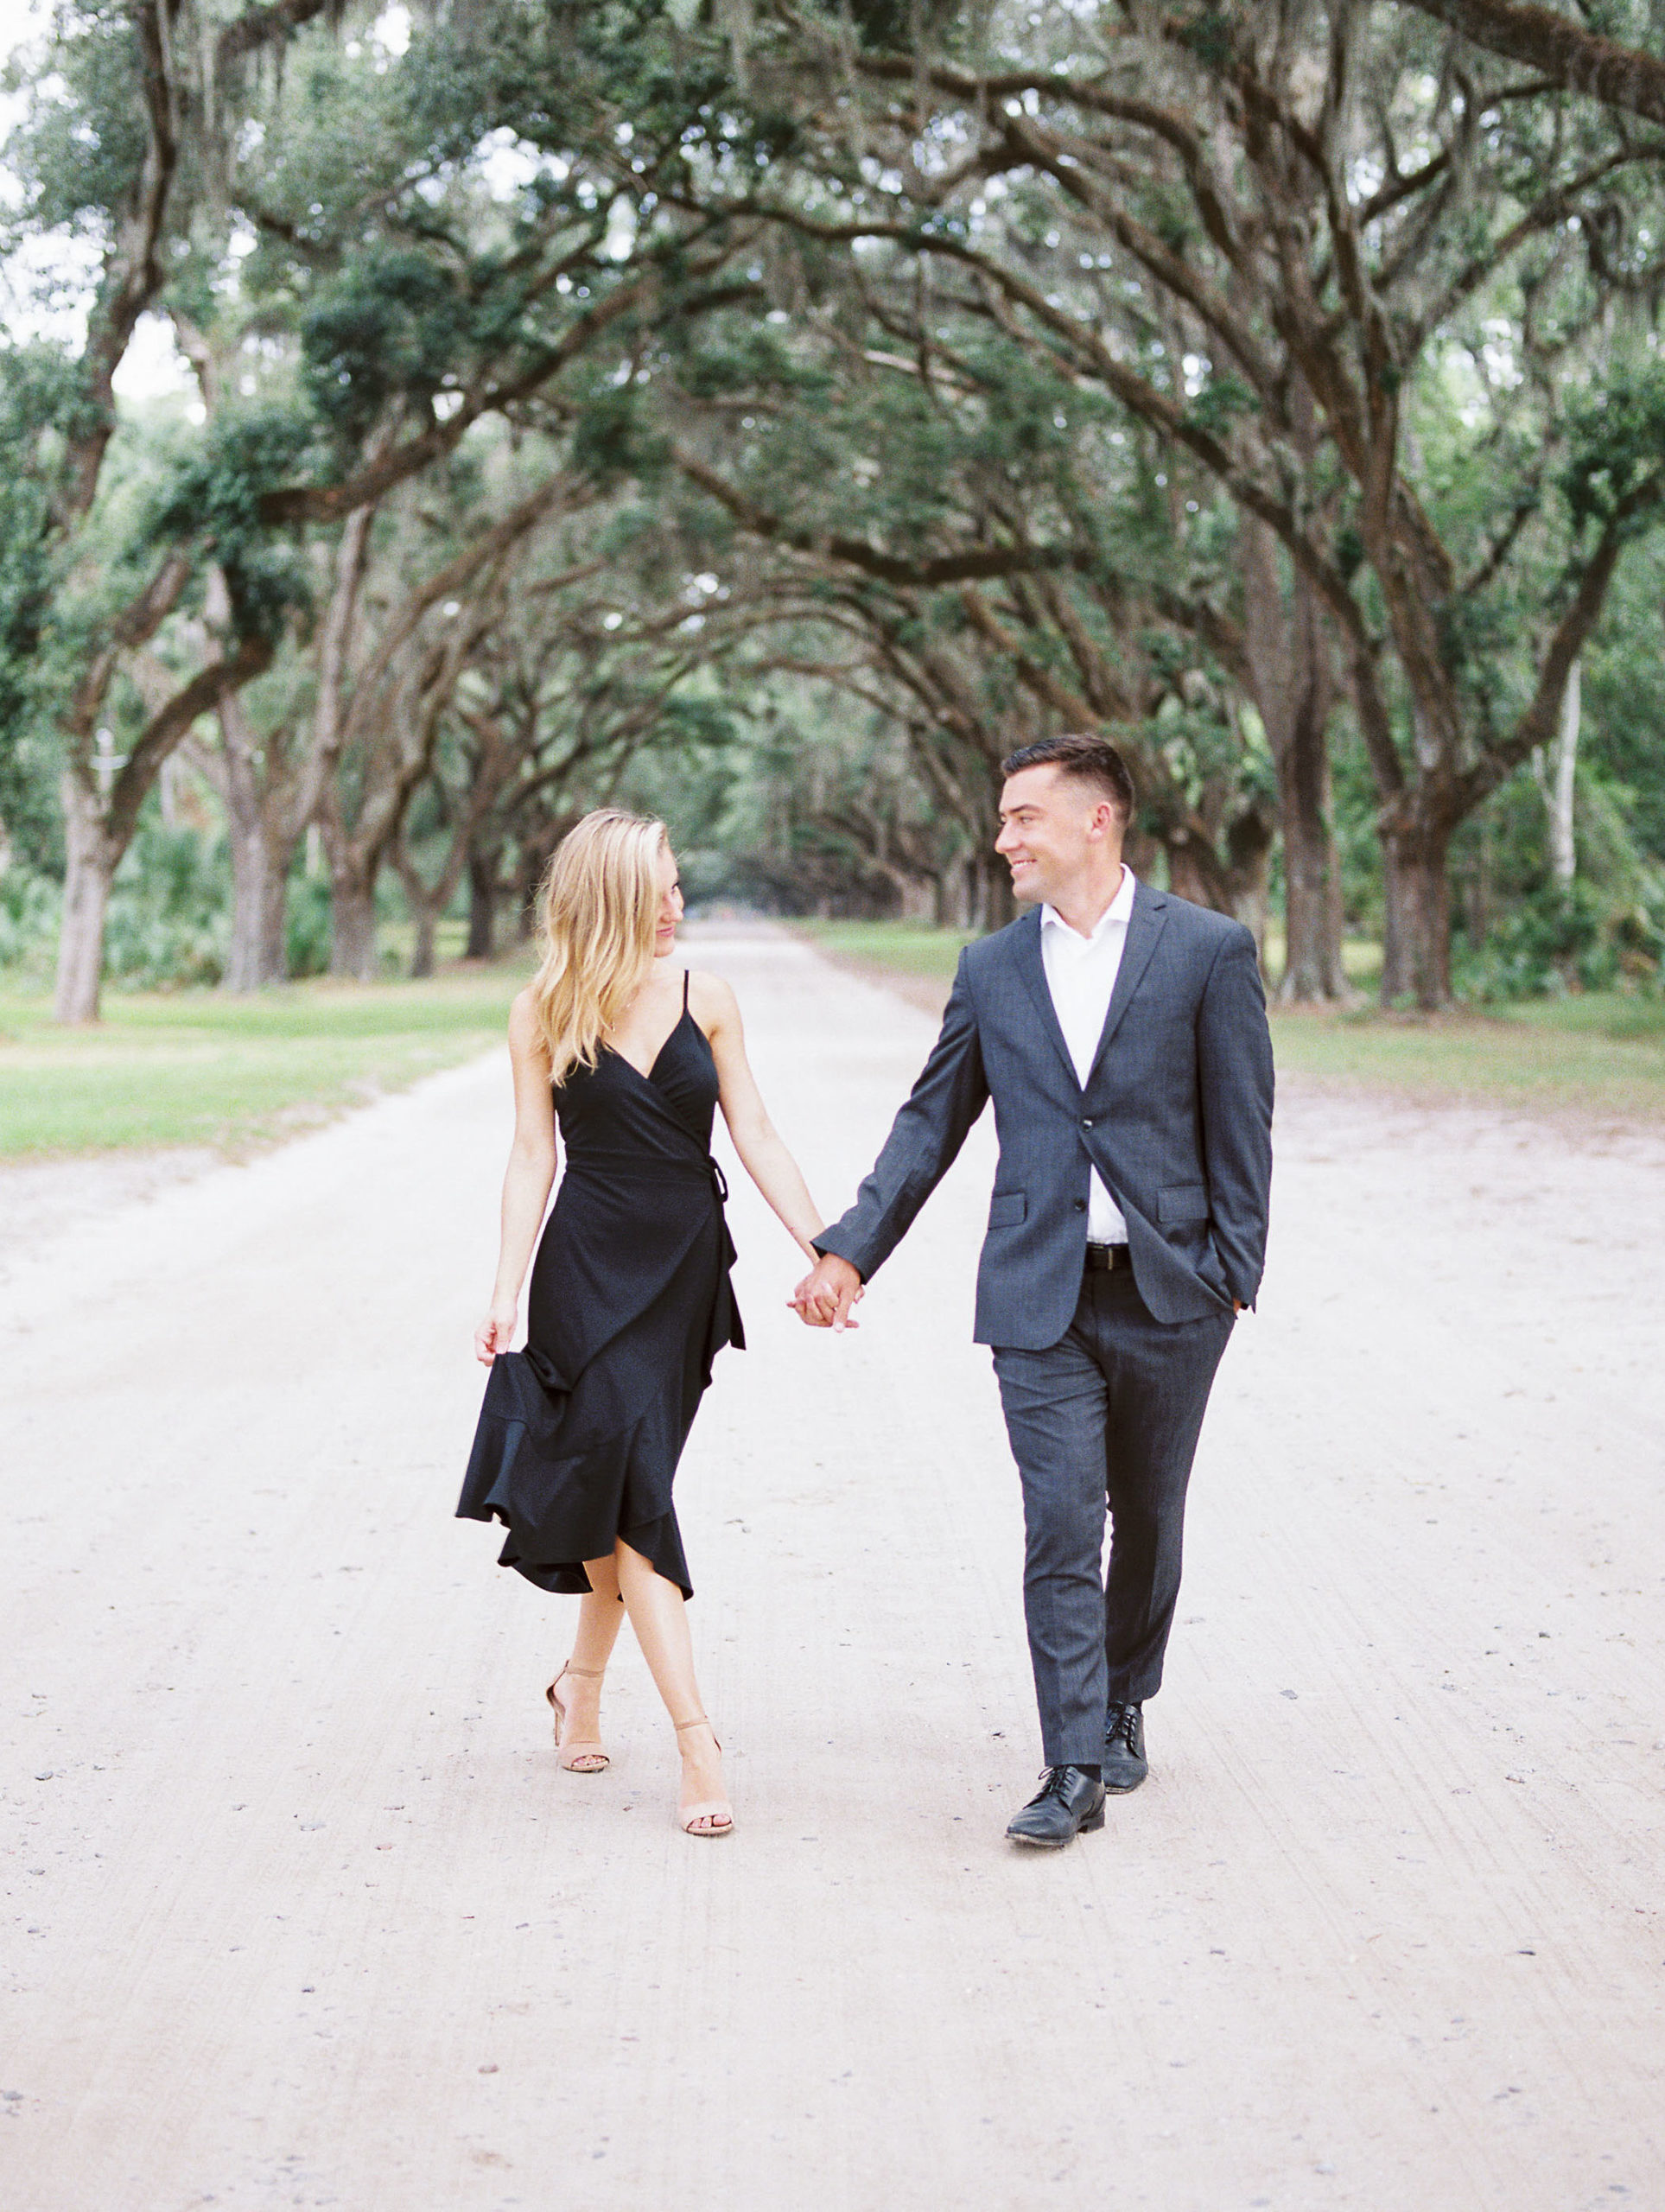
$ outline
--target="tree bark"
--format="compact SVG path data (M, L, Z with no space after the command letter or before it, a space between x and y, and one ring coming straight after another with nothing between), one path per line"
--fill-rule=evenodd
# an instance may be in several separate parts
M1433 1011L1449 1003L1451 997L1450 894L1446 872L1451 825L1416 817L1382 827L1385 918L1382 999L1389 1006L1411 1000L1420 1009Z
M285 842L258 817L252 823L233 826L230 843L233 884L232 926L222 988L238 993L251 992L288 979L287 881L294 841Z
M1264 969L1266 930L1268 912L1270 865L1276 830L1270 809L1246 808L1230 826L1225 840L1230 867L1226 880L1230 912L1253 935L1259 959Z
M230 695L219 705L221 744L213 777L226 811L233 884L233 907L231 941L222 987L235 993L251 992L287 978L286 916L288 870L300 828L287 801L287 779L268 762L264 776L256 760L257 748L240 699Z
M1016 917L1017 906L1009 869L1003 860L997 857L981 863L979 910L976 924L986 934L1007 926Z
M432 902L425 902L415 910L416 935L409 974L413 980L428 979L435 973L437 910Z
M1213 855L1204 855L1200 847L1182 830L1176 838L1163 842L1166 855L1169 887L1173 894L1197 905L1224 912L1225 906L1217 894L1217 875L1211 866Z
M273 859L263 822L232 823L230 842L233 890L232 930L221 988L234 993L252 992L271 979L265 966L270 938L270 914L272 888Z
M1300 726L1301 741L1293 750L1287 773L1280 767L1280 812L1285 868L1286 955L1276 996L1283 1003L1316 1003L1342 999L1347 989L1342 958L1343 917L1338 855L1332 828L1328 753L1323 738L1305 723Z
M408 973L412 980L427 979L435 973L436 927L439 918L449 903L456 881L456 867L448 867L437 882L430 886L423 879L401 836L392 842L391 859L404 891L407 909L414 926L413 949Z
M354 868L332 861L331 951L329 971L334 977L366 982L374 980L377 974L374 877L366 881Z
M1577 863L1575 820L1576 770L1581 719L1580 664L1575 661L1569 671L1560 729L1548 784L1550 863L1553 879L1564 893L1570 893L1575 879Z
M1175 895L1238 920L1249 930L1263 958L1270 858L1275 832L1270 809L1255 805L1243 808L1226 828L1207 820L1202 808L1194 810L1192 821L1159 830L1160 849L1166 854L1170 889ZM1141 871L1130 851L1123 853L1136 876Z
M473 960L488 961L493 957L498 884L497 880L498 854L483 851L477 846L471 846L467 863L469 900L465 957Z
M1615 41L1553 10L1514 0L1408 0L1410 4L1455 29L1487 51L1541 72L1566 87L1654 123L1665 123L1665 63L1655 55Z
M1286 880L1285 962L1276 995L1283 1002L1323 1002L1345 995L1338 856L1333 835L1328 729L1337 686L1312 584L1296 570L1286 601L1274 535L1264 524L1242 517L1245 594L1244 645L1248 671L1276 773Z
M99 1020L105 924L111 885L123 848L107 834L105 803L73 774L65 774L61 785L67 862L54 998L54 1020L62 1024L88 1024Z

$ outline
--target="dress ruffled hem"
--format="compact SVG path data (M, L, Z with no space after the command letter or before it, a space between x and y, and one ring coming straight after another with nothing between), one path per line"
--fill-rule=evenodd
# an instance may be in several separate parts
M569 1428L572 1398L546 1355L531 1348L499 1356L493 1363L456 1516L502 1523L510 1532L498 1561L551 1593L581 1594L591 1589L583 1560L608 1555L620 1537L690 1599L693 1591L674 1509L647 1518L632 1516L632 1495L651 1486L632 1481L637 1468L664 1457L667 1440L651 1433L656 1426L651 1414L609 1434L590 1439L575 1452L562 1432Z

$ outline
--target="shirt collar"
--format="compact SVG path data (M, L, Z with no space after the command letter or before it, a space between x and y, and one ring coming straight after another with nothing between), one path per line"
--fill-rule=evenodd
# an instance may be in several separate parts
M1040 916L1042 928L1055 928L1064 931L1065 939L1084 949L1098 942L1113 925L1127 924L1131 917L1136 887L1132 871L1123 864L1122 881L1115 895L1088 938L1084 938L1070 925L1050 903L1043 903Z

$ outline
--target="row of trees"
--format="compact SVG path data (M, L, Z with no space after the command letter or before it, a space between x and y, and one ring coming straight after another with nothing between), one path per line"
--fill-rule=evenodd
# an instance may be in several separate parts
M285 893L309 828L327 861L335 969L369 971L378 883L397 878L429 963L436 918L465 893L479 952L578 807L613 792L665 789L754 890L778 897L872 895L975 926L1008 911L989 853L1002 754L1050 728L1109 728L1134 757L1142 797L1134 863L1260 926L1276 874L1291 998L1339 996L1345 865L1361 838L1380 869L1385 995L1435 1007L1451 995L1452 912L1485 928L1501 804L1534 772L1564 887L1583 696L1642 715L1614 760L1650 791L1665 394L1655 327L1665 256L1665 109L1649 5L1611 7L1605 40L1539 8L1303 0L1207 7L484 0L405 16L302 1L111 0L64 8L11 139L14 268L43 240L91 239L101 266L79 352L35 342L0 355L0 807L14 846L64 870L57 1006L73 1021L97 1013L110 889L168 760L185 759L219 795L236 886L226 982L249 988L283 972ZM146 317L165 318L197 384L192 410L118 410L113 382Z

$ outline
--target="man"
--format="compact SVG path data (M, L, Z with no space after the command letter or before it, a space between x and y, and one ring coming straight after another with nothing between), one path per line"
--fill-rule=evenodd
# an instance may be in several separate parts
M866 1283L902 1237L992 1096L1001 1147L977 1281L975 1340L989 1344L1025 1503L1025 1610L1047 1770L1040 1791L1007 1828L1014 1841L1054 1849L1103 1824L1106 1793L1134 1789L1147 1776L1142 1706L1158 1689L1179 1583L1185 1495L1209 1391L1237 1312L1253 1304L1262 1271L1269 1192L1273 1063L1255 943L1242 925L1135 881L1120 857L1135 798L1125 762L1105 740L1073 734L1028 746L1004 761L999 850L1030 913L963 951L938 1039L853 1207L815 1242L822 1257L792 1300L810 1325L843 1327ZM1099 1581L1106 1503L1113 1523L1108 1574Z

